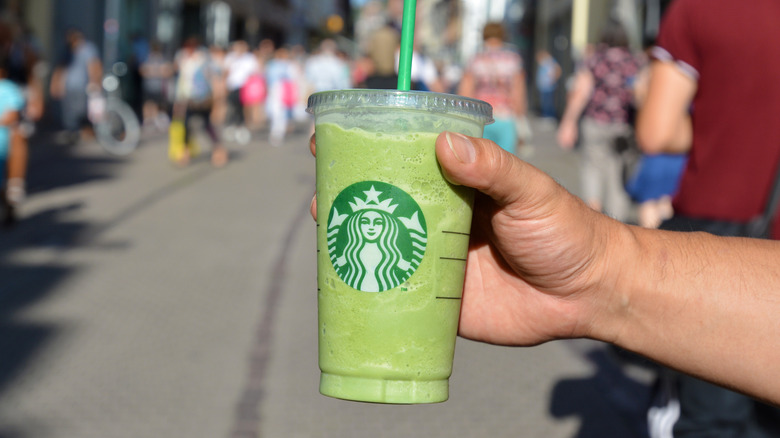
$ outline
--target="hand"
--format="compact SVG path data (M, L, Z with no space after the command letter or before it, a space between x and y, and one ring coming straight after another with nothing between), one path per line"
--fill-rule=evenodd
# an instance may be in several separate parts
M447 178L453 183L477 188L475 213L467 265L459 332L464 337L496 344L513 345L535 345L552 339L587 336L598 310L596 296L602 292L605 266L609 266L608 242L623 225L591 210L544 173L501 149L493 142L445 132L436 141L437 157Z
M557 133L557 141L560 147L567 150L573 149L576 143L578 136L578 127L576 123L563 119L560 124Z
M100 84L94 82L90 82L85 89L87 94L95 94L102 93L102 88Z
M310 206L310 210L312 218L316 221L317 215L316 192L312 199ZM316 156L316 141L315 134L312 134L310 138L310 150L313 156Z

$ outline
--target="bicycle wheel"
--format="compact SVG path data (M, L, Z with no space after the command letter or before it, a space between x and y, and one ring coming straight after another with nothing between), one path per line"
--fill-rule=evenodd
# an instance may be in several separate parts
M141 133L139 120L130 106L118 98L109 98L106 103L105 111L101 120L95 126L95 132L96 138L101 146L109 153L114 155L123 156L132 152L137 146L140 140Z

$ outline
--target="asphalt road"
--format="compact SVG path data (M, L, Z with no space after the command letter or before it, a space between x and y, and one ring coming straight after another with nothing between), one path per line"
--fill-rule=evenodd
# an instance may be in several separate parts
M504 348L458 339L449 402L417 406L393 406L339 401L317 393L315 227L308 212L314 184L314 161L309 152L305 132L290 134L283 148L273 148L259 136L246 146L229 144L233 158L227 167L214 170L204 156L182 170L167 163L165 135L151 135L137 151L125 158L108 157L94 142L62 147L39 137L34 147L28 197L16 227L0 231L0 438L174 437L203 438L242 437L537 437L626 438L643 436L641 403L647 395L646 378L628 378L605 345L586 340L555 342L532 348ZM551 140L552 131L534 120L535 138L519 155L547 171L576 194L576 156L558 150Z

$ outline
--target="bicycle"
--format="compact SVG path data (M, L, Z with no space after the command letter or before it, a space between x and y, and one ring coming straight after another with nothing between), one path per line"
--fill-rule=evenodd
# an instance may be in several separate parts
M102 90L95 90L89 93L88 102L88 109L89 119L93 123L96 140L106 152L118 156L126 156L135 150L140 142L141 132L140 122L133 109L121 99L120 84L119 78L125 74L127 70L126 64L117 61L112 67L111 71L102 79Z

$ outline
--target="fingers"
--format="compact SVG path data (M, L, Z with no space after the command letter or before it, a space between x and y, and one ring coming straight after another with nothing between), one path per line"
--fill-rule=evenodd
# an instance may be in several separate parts
M317 219L317 212L316 208L317 204L316 193L311 200L310 210L312 217L316 222ZM312 155L316 157L316 143L315 134L311 134L309 145Z
M448 180L455 184L473 187L491 197L500 206L506 206L521 200L526 200L530 197L539 202L539 196L546 196L556 189L557 184L544 173L505 151L489 140L475 138L449 132L439 134L436 143L437 157Z
M312 218L316 221L317 219L317 199L315 194L312 199L310 206L310 210ZM309 145L312 155L316 157L316 143L315 134L311 134Z

